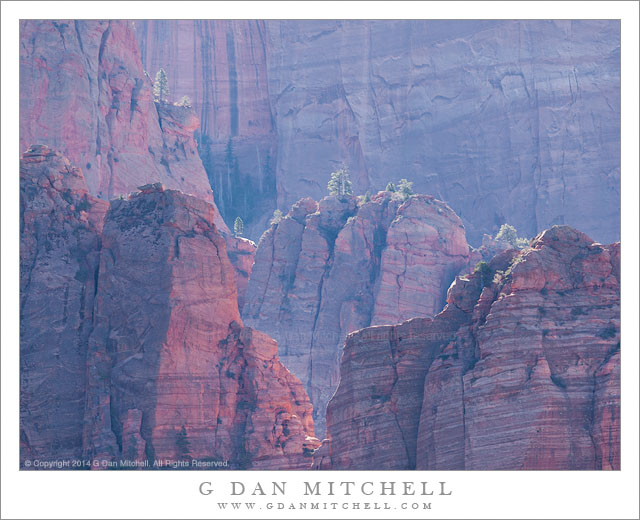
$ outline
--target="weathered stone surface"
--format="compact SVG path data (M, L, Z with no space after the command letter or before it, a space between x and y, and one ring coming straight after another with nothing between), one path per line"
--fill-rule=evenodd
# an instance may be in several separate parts
M63 21L26 20L21 22L20 76L20 147L24 151L33 143L42 143L65 154L71 162L83 168L90 194L108 200L123 195L148 182L161 182L166 186L213 202L211 188L197 151L193 134L201 125L192 110L181 107L156 105L153 100L151 80L143 70L132 22L71 20ZM216 217L218 228L228 231L221 218Z
M135 20L135 29L144 68L153 76L161 66L167 71L171 96L176 100L188 95L201 122L198 136L200 153L214 191L217 204L230 225L238 215L244 219L247 236L258 237L268 225L268 219L276 206L276 185L275 168L277 160L275 122L272 116L267 77L265 22L258 20Z
M440 311L444 302L444 296L452 280L469 261L469 246L466 241L465 230L458 216L443 203L427 196L411 197L408 202L400 207L386 234L386 245L381 256L381 275L371 324L384 324L400 322L416 316L428 316ZM432 282L425 284L426 279Z
M278 340L281 359L305 385L313 403L316 430L323 433L325 406L337 386L340 348L347 334L375 323L393 322L409 316L432 316L442 308L448 286L460 270L468 265L469 248L466 243L462 223L446 204L428 196L416 195L405 201L397 194L381 192L365 203L354 197L327 197L317 203L310 199L301 199L282 220L265 232L259 244L254 267L247 291L243 315L247 324L265 331Z
M348 337L342 360L340 385L327 409L327 424L330 441L318 454L317 467L337 469L411 468L424 469L616 469L620 468L619 333L619 243L604 247L581 233L563 225L544 231L532 243L532 248L519 252L510 249L493 259L487 271L459 277L449 290L447 308L431 320L414 320L391 327L370 327ZM394 391L405 383L406 389Z
M578 226L603 243L619 240L620 146L620 25L618 21L576 20L378 20L136 21L136 32L146 69L153 74L161 65L169 71L169 82L177 97L189 94L202 121L201 152L219 204L229 222L239 214L250 224L250 237L258 236L276 205L283 211L302 196L323 197L328 174L343 162L350 168L357 194L384 188L388 181L406 177L415 182L416 189L448 202L463 220L471 242L478 246L483 233L493 233L507 220L528 237L556 223ZM229 173L252 181L247 197L261 201L253 207L238 194Z
M346 20L275 20L266 22L269 89L278 142L277 180L279 208L304 196L322 197L328 174L343 162L350 168L356 193L383 188L387 182L405 177L413 181L417 192L429 193L449 203L464 222L470 242L478 246L483 232L494 234L505 220L529 237L556 223L577 226L598 240L608 243L619 239L620 154L620 25L618 21L524 20L438 20Z
M105 220L93 333L89 342L87 407L85 415L84 456L116 461L125 456L120 447L136 451L143 441L147 459L200 460L228 460L231 468L267 467L271 469L293 469L311 466L310 447L315 445L311 405L300 382L278 361L276 343L264 334L242 327L237 307L234 272L226 255L225 241L213 224L215 208L206 202L159 186L133 194L129 200L114 200Z
M79 458L82 453L82 429L84 406L87 343L92 325L91 321L97 274L102 223L108 204L89 195L81 170L72 166L66 158L44 146L33 146L21 155L20 179L20 426L21 460L69 460Z
M31 147L21 158L21 459L127 461L132 464L156 460L227 460L230 468L299 469L311 467L311 454L321 443L313 435L312 405L301 384L279 361L276 342L264 334L242 326L237 305L235 273L226 255L225 240L213 223L217 212L212 204L164 187L161 182L145 184L128 199L118 199L109 204L90 195L83 176L63 155L40 145ZM236 238L239 253L250 256L252 243Z

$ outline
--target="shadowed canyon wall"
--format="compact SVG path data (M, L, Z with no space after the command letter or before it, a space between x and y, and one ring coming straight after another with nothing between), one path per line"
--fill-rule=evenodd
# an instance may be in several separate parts
M494 233L504 221L511 223L527 237L555 224L577 225L600 242L619 240L620 156L620 26L618 21L365 21L268 21L135 21L145 68L152 74L161 66L167 70L175 96L190 95L201 120L200 151L218 203L229 223L239 214L249 223L248 236L258 238L275 206L284 211L303 196L320 199L325 193L328 174L344 162L350 169L356 193L381 190L388 181L406 177L414 182L416 190L447 201L464 222L470 242L478 246L483 233Z
M201 121L198 137L199 151L220 209L230 226L238 215L243 219L248 237L257 238L268 225L268 218L276 207L276 184L277 142L268 87L265 22L253 20L138 20L135 24L143 66L153 78L161 67L167 71L172 99L178 100L185 95L189 97Z
M446 470L549 469L620 469L620 281L620 243L604 246L567 226L549 229L533 240L532 249L519 252L511 250L497 256L483 271L457 278L449 291L446 309L432 319L414 319L399 325L367 328L348 336L342 359L340 384L327 409L328 440L316 454L316 466L327 469L437 469Z

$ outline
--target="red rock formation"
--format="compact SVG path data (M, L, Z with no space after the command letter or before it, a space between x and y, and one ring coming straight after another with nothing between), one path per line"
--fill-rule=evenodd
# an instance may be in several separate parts
M135 20L135 28L144 68L153 76L160 67L166 69L171 95L175 99L188 95L200 119L199 140L201 156L210 178L220 210L230 223L237 215L243 218L248 236L258 236L268 225L267 221L276 206L276 136L269 95L266 58L265 22L257 20Z
M118 461L130 446L137 458L143 440L147 459L201 460L228 460L231 468L267 467L273 470L310 467L309 446L315 446L310 402L299 382L278 360L276 343L264 334L242 327L237 307L234 272L226 255L225 242L213 223L215 208L206 202L161 187L148 187L128 200L114 200L105 221L93 332L89 343L87 407L85 417L84 448L86 457Z
M151 81L143 69L131 21L58 21L26 20L21 22L20 73L20 146L25 151L32 143L42 143L61 151L75 164L82 166L90 193L100 198L109 199L128 194L138 186L150 182L161 182L165 185L213 202L210 184L197 152L193 134L200 125L190 108L157 105L153 102ZM215 217L218 227L227 230L221 218Z
M444 303L443 298L451 282L464 266L468 265L469 251L464 228L458 216L449 209L447 205L431 197L420 196L411 198L398 209L397 215L387 230L386 246L381 256L381 273L372 324L396 323L417 316L430 316L439 311Z
M227 461L230 468L299 469L311 467L311 454L320 443L313 435L312 407L301 383L278 361L276 341L241 324L237 304L235 272L226 256L225 240L215 227L215 206L173 190L165 190L161 183L146 184L128 200L116 199L110 204L90 196L81 171L60 154L44 146L30 147L21 160L21 459L127 461L138 463L159 459ZM250 242L239 252L251 251Z
M20 180L20 361L21 379L20 418L21 459L56 460L79 458L82 453L82 430L86 384L85 367L95 290L102 223L108 204L89 195L82 172L61 155L43 146L34 146L21 155Z
M569 227L555 227L540 234L523 252L507 251L473 274L458 278L449 290L447 308L432 320L414 320L392 327L373 327L353 334L348 338L343 355L340 385L326 413L330 440L318 453L316 467L338 469L416 468L421 469L618 469L620 420L619 385L619 244L603 246Z
M289 214L265 233L260 241L242 315L247 323L268 333L278 340L281 359L304 383L314 405L314 416L317 432L323 432L325 406L337 386L340 348L347 334L374 323L391 322L407 316L431 316L442 308L447 288L460 269L467 265L469 252L461 222L446 204L428 196L414 196L405 202L399 196L383 191L364 204L355 197L328 197L317 203L310 199L303 199L293 206Z

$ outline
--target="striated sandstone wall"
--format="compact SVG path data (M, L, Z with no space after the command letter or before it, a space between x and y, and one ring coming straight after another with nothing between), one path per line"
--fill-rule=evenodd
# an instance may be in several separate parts
M212 204L158 185L146 185L127 199L115 199L110 205L89 195L82 172L60 154L38 145L23 154L21 170L21 459L61 460L82 457L95 460L228 460L231 468L303 469L311 465L311 454L320 442L313 437L312 407L301 383L279 362L276 342L264 334L243 326L238 312L235 273L227 257L225 240L214 224L216 209Z
M620 298L619 244L604 246L565 225L544 231L532 243L532 248L521 252L507 251L493 259L487 272L458 277L449 291L447 308L431 320L412 320L401 325L365 329L348 337L342 360L340 385L327 410L327 429L329 438L316 458L317 467L337 469L371 469L381 467L400 469L563 469L620 469Z
M442 308L448 286L460 270L468 265L469 251L461 221L446 204L429 196L417 195L406 200L382 191L365 204L354 197L327 197L317 203L311 199L301 199L281 221L270 228L260 241L246 295L243 316L246 323L268 333L277 339L282 360L305 385L313 403L316 428L323 432L325 406L337 386L340 348L348 333L376 323L391 323L414 316L432 316Z

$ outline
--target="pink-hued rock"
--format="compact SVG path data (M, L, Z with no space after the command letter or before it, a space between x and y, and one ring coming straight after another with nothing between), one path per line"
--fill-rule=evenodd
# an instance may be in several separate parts
M146 443L141 435L141 428L143 415L141 410L131 409L127 412L122 428L122 453L124 459L140 464L146 462Z
M21 459L58 460L79 458L82 453L82 430L86 384L86 358L96 284L102 223L108 204L90 195L81 170L72 166L64 156L43 146L33 146L21 155L20 174L20 367L21 375L20 423Z
M236 237L232 235L226 235L227 255L235 271L235 278L238 295L238 308L242 309L244 305L244 298L253 266L257 246L253 241L240 237Z
M371 327L353 334L347 339L342 360L340 385L328 407L327 424L330 450L319 451L317 465L326 469L475 469L620 469L619 333L619 244L603 246L567 226L548 229L533 240L531 248L518 252L511 249L495 257L483 271L457 278L449 291L446 309L431 320L414 320L391 327ZM404 383L408 388L394 394ZM401 356L408 351L414 359Z
M234 271L226 255L225 241L214 225L215 208L211 204L160 186L146 186L127 200L113 200L104 225L93 331L89 342L87 407L85 412L84 455L90 459L119 460L125 458L123 436L136 428L134 418L141 412L139 432L148 459L199 460L227 460L231 468L266 467L273 469L293 469L311 466L308 443L314 443L311 405L300 382L286 370L277 357L277 343L264 334L242 327L238 310Z
M300 200L282 220L265 232L258 246L254 267L245 298L243 316L247 324L266 332L278 340L281 359L304 383L314 405L314 420L318 433L324 432L324 409L339 381L339 358L341 346L347 334L375 323L394 322L407 316L432 316L442 309L449 284L463 267L467 268L469 251L461 222L446 204L429 196L417 195L403 201L399 194L381 192L365 203L354 197L326 197L318 203L309 198Z
M143 69L132 23L127 21L47 20L23 20L20 29L20 147L25 150L32 144L40 143L62 152L73 163L83 168L90 194L108 200L135 190L138 186L151 182L161 182L169 188L177 189L211 202L213 197L208 178L197 152L193 134L201 126L193 111L187 108L158 105L153 101L151 80ZM216 217L218 228L228 231L221 218Z
M441 309L444 295L453 279L469 261L469 248L465 236L465 230L459 217L444 203L428 196L416 196L411 198L399 208L397 215L387 230L386 245L381 257L381 274L372 321L374 325L400 322L416 316L432 316Z
M178 100L184 95L188 96L201 123L199 130L200 153L214 190L218 206L230 223L239 215L244 219L247 236L258 236L268 225L268 219L276 206L276 179L277 141L269 94L266 58L265 21L257 20L136 20L134 24L144 69L153 77L162 66L167 73L171 98Z

